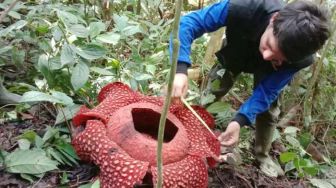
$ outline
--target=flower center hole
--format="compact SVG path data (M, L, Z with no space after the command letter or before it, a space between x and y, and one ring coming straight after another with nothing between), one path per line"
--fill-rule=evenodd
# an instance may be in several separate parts
M158 132L160 117L161 114L151 109L143 108L133 108L132 111L132 116L135 129L139 132L156 140L157 140L157 136ZM171 141L175 136L178 130L178 129L168 118L166 121L165 128L164 132L165 132L163 141L166 143Z

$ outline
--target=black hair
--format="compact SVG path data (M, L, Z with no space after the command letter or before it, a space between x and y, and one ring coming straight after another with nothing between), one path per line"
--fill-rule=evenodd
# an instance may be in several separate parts
M274 20L273 25L273 31L278 40L279 48L282 52L289 62L295 62L300 60L314 53L321 48L330 35L329 20L327 11L321 7L311 2L300 0L287 4L283 9L281 9L278 13Z

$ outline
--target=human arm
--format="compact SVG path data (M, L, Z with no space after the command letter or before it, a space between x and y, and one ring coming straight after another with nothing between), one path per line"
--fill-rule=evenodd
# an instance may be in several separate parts
M284 69L284 68L274 72L267 76L258 84L254 90L252 95L240 108L233 120L238 122L242 126L246 125L250 125L254 123L257 115L264 112L269 109L272 103L276 100L280 93L285 87L292 79L295 74L299 69Z
M233 145L237 143L239 139L239 128L237 128L237 125L243 126L244 125L250 125L255 122L256 116L264 111L268 110L273 101L277 98L279 94L283 89L290 81L298 70L299 69L281 69L272 73L261 81L254 90L252 95L240 108L238 112L232 121L228 125L226 131L222 133L219 137L221 144L225 146L229 146Z
M180 44L177 69L176 74L173 85L173 96L178 97L183 96L187 93L188 85L187 74L187 69L191 64L190 57L191 46L194 40L202 35L207 32L212 32L225 25L227 14L228 0L224 0L214 4L205 8L188 14L182 17L180 23L179 38ZM170 56L172 53L172 40L170 40ZM184 74L185 76L180 75Z

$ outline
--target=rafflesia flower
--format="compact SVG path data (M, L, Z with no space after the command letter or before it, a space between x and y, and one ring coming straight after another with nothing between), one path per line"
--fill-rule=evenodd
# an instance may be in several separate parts
M115 82L107 85L101 91L98 96L99 105L91 110L83 106L73 119L73 123L79 130L79 127L85 127L80 132L76 134L72 142L75 149L80 158L84 160L93 162L100 167L100 177L101 186L110 188L133 187L137 185L151 184L155 186L157 182L157 170L156 159L157 137L160 115L163 107L164 99L160 97L153 97L145 96L137 92L133 91L127 86L119 82ZM219 142L201 123L192 113L191 111L178 102L173 102L169 109L166 124L162 154L163 162L163 181L164 187L181 187L200 188L207 187L208 179L207 168L215 165L215 159L220 153L220 146ZM193 108L212 129L214 126L214 120L211 115L202 108L194 105Z

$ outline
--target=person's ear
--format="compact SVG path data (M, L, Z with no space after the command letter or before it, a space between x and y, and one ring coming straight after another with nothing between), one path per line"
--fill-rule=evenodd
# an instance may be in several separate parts
M274 21L279 14L278 12L277 12L273 14L270 20L270 24L273 24Z

